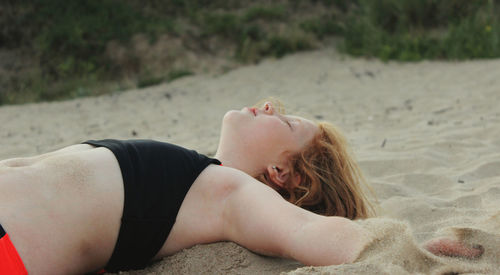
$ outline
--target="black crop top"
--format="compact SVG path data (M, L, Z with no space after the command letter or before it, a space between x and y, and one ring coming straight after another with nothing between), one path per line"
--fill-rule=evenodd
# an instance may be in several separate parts
M106 139L107 140L90 140L83 143L99 147L104 147L112 151L118 161L121 170L124 186L124 206L121 226L116 244L112 255L105 268L106 271L114 272L124 270L144 268L161 248L174 224L178 212L186 194L197 177L209 164L221 164L218 160L199 154L195 151L186 149L172 144L149 140L126 140L126 141Z

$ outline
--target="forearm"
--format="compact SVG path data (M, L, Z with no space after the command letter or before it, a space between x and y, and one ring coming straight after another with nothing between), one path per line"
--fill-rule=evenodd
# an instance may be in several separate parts
M339 217L319 217L305 224L292 236L286 251L287 256L299 261L307 265L313 265L317 266L328 265L333 265L353 262L359 256L361 252L372 239L370 232L350 220Z

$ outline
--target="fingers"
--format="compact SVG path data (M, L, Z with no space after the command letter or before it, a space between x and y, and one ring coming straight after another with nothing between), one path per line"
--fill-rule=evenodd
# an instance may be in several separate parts
M424 246L425 249L438 256L461 257L471 259L476 259L480 257L484 252L484 248L480 245L475 245L471 247L467 246L461 242L455 240L449 239L435 239L426 243Z

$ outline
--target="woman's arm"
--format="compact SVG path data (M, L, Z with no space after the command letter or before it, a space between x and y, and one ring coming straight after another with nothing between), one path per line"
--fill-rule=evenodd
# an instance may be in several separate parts
M238 179L239 183L237 188L227 197L224 208L224 237L258 253L281 256L295 259L307 265L329 265L353 262L359 255L362 250L371 239L369 232L350 220L340 217L324 217L305 210L289 203L273 190L267 186L246 175L241 175Z

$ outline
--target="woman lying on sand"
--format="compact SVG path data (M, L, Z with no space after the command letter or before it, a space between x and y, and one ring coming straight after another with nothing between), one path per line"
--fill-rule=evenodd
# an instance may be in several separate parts
M363 182L359 169L349 154L345 140L333 127L325 123L316 123L300 117L282 114L277 105L267 101L262 107L228 112L224 117L219 146L214 159L171 144L144 140L93 140L34 157L9 159L0 162L0 274L8 274L63 274L84 273L102 270L113 271L143 268L152 260L161 258L197 244L221 241L233 241L257 253L293 258L307 265L329 265L353 262L371 239L369 232L350 220L370 216L372 209L360 186Z

